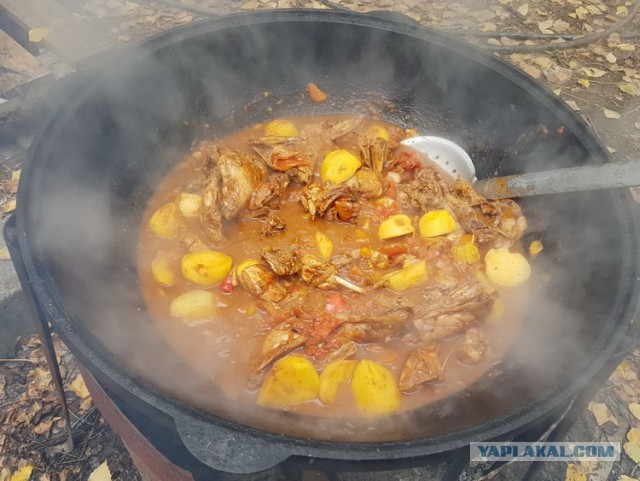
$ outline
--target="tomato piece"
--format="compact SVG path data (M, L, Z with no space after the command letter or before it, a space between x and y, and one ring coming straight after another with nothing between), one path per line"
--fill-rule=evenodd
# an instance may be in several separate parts
M395 182L391 181L389 183L389 187L387 191L384 195L390 198L395 199L397 198L397 195Z
M391 257L406 253L408 249L406 245L402 244L389 244L383 246L378 250L389 257Z
M221 283L219 287L222 292L227 293L231 293L234 291L234 287L231 274L230 276L229 274Z
M347 197L341 197L336 200L334 204L339 218L342 222L347 222L357 213L359 205L356 199Z
M349 306L346 299L338 293L332 293L329 297L325 306L325 311L329 313L338 313L347 310Z

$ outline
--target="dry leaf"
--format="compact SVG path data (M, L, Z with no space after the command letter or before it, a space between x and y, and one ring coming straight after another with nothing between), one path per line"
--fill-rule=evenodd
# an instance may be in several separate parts
M112 480L110 471L108 466L107 461L105 461L97 467L89 476L88 481L110 481Z
M619 119L621 118L621 114L618 112L605 108L603 108L605 117L609 119Z
M626 475L621 475L621 476L619 479L618 477L618 481L640 481L636 478L632 478Z
M583 20L589 12L587 9L582 6L579 7L575 9L575 15L578 19Z
M48 421L42 422L33 428L33 432L38 435L41 435L45 433L50 431L53 423L53 419Z
M498 27L497 26L496 24L492 23L486 23L482 26L481 31L486 32L496 32Z
M606 146L607 151L611 154L615 153L616 151L617 153L617 149L614 148L609 146Z
M589 88L590 86L590 81L587 79L578 79L577 82L585 88Z
M500 4L501 4L505 5L510 3L514 0L498 0Z
M521 64L520 66L524 72L535 79L536 79L540 78L541 74L541 70L533 66L525 64Z
M626 437L629 442L640 445L640 428L631 428L627 433Z
M10 257L8 248L4 247L5 248L0 248L0 261L10 260L11 259Z
M23 467L17 471L11 476L10 481L28 481L30 477L33 470L33 467L29 465Z
M627 381L638 380L638 375L629 362L625 358L618 366L614 372L613 376L622 380Z
M527 2L516 9L519 14L523 16L523 17L527 15L529 11L529 6Z
M617 57L611 52L607 54L605 58L608 62L613 64L617 62Z
M587 477L585 473L581 467L575 464L570 463L567 465L566 476L565 481L587 481Z
M621 43L616 45L616 48L622 51L635 51L635 47L633 44L625 43Z
M90 394L82 377L79 373L69 387L69 389L77 395L80 399L84 399L90 396Z
M603 426L605 423L610 422L617 426L619 425L617 418L612 414L607 405L603 403L599 403L591 402L588 408L594 415L598 426Z
M52 29L40 28L36 28L34 29L30 29L28 33L29 42L36 43L40 42L52 32Z
M2 208L2 212L6 214L12 212L16 210L16 201L15 199L11 199L6 202Z
M640 404L634 402L628 406L630 411L636 418L640 420ZM640 128L640 123L636 123L636 128Z
M579 65L577 61L573 60L572 59L569 63L569 68L573 69L577 69Z
M550 29L553 24L553 20L549 19L551 20L547 20L539 22L538 21L538 26L539 30L543 33L553 33Z
M4 466L0 471L0 481L10 481L11 473L11 472L8 467Z
M558 19L553 22L553 25L552 30L557 33L564 33L569 29L570 25L569 23Z
M561 94L562 90L561 88L558 88L553 90L553 93L558 96Z
M640 464L640 445L630 442L624 444L623 448L625 452L636 464Z
M571 108L575 111L581 111L581 109L575 101L571 100L566 100L565 103Z
M588 77L599 78L605 75L607 72L603 70L596 68L583 68L582 70Z
M625 6L618 6L616 10L616 15L619 16L626 16L628 13L628 8Z
M635 96L636 95L636 91L634 85L630 84L621 84L617 86L622 92L626 93L631 96Z
M533 62L540 67L544 69L545 68L549 68L552 64L551 60L547 57L544 57L540 56L542 57L537 57L533 58Z

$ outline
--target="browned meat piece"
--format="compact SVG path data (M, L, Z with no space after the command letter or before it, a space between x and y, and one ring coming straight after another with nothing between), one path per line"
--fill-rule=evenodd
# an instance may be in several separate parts
M406 392L410 391L425 382L439 379L441 375L441 366L438 359L439 343L425 347L417 348L413 350L405 361L402 368L399 381L399 387L401 391Z
M265 266L261 264L257 264L245 268L238 276L239 283L252 295L265 301L272 302L277 302L281 300L287 295L287 291L277 280L274 273Z
M389 145L388 141L380 137L371 138L370 136L362 135L358 137L358 146L360 150L363 164L374 172L380 174L382 173L384 166L387 161L389 152Z
M442 179L440 175L435 169L428 167L420 170L412 181L397 185L397 199L401 206L406 209L417 208L422 212L443 208L444 198L448 191L448 188Z
M264 206L250 212L248 218L262 222L261 236L264 238L273 236L278 234L285 230L286 226L285 222L278 214L278 210L269 206Z
M351 197L339 197L329 209L325 212L324 216L327 221L332 221L339 220L345 222L350 222L355 223L357 220L361 205L357 198Z
M336 140L355 130L363 121L363 117L351 117L345 120L331 121L326 123L326 130L328 135L331 140Z
M249 200L248 207L251 210L255 210L265 206L274 199L282 195L289 184L290 179L288 175L284 173L272 173L266 180L257 185L256 189L253 191Z
M261 256L269 265L275 274L280 276L297 274L301 270L302 266L301 258L302 254L299 248L295 246L289 249L282 249L266 248L261 251Z
M218 157L215 161L221 180L220 210L224 218L229 220L235 218L238 214L247 204L253 192L266 175L266 171L261 163L253 159L243 152L219 144L217 148Z
M389 188L389 183L382 175L368 168L360 168L345 184L355 192L367 199L377 198L383 195Z
M298 137L263 137L265 138L253 140L249 142L253 149L268 166L277 171L286 173L295 178L300 182L306 184L312 180L314 168L314 153L306 140Z
M475 235L479 243L486 243L500 235L511 241L519 239L524 233L527 227L526 219L523 215L519 206L513 201L509 199L499 200L488 200L476 193L467 181L458 178L452 195L447 195L445 201L460 224L469 232Z
M189 252L198 252L208 250L210 249L209 245L206 242L196 235L192 233L181 233L178 241L178 245L180 249L185 250Z
M357 344L352 341L347 341L338 348L331 352L325 357L321 359L316 362L316 367L321 370L322 369L331 363L337 361L347 359L351 357L356 354L357 350Z
M457 355L458 360L464 364L475 365L482 361L489 347L489 339L486 333L480 329L476 328L471 328L465 333L461 343L460 349Z
M290 324L284 323L277 326L268 333L263 343L260 354L255 358L251 364L250 387L257 387L261 383L265 368L277 359L301 346L307 341L307 337L297 333Z
M302 266L300 272L300 276L303 281L314 287L319 287L329 282L330 278L336 274L336 268L329 262L310 254L305 254L300 259Z
M356 197L356 193L349 187L343 184L337 185L329 182L320 184L309 184L302 189L299 199L305 210L310 213L313 219L317 215L322 217L335 203L337 199L342 198L348 199Z
M222 229L222 215L219 208L220 190L220 174L219 170L207 162L204 171L204 183L202 193L202 202L200 210L200 221L205 234L210 241L215 244L221 244L225 239Z
M426 342L433 342L463 332L486 316L497 298L497 293L488 293L478 281L468 281L452 287L448 285L440 289L436 288L431 288L425 293L429 301L416 307L416 317L414 324L420 340Z

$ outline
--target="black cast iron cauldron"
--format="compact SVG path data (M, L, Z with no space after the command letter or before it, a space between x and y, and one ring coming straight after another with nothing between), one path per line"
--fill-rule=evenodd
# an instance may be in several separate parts
M530 238L542 238L547 249L534 269L530 306L522 333L509 355L493 372L459 395L374 426L355 423L353 439L327 439L326 424L285 413L272 420L260 408L240 413L205 379L200 379L174 354L157 332L141 297L136 274L136 249L141 216L156 185L197 139L218 136L274 116L335 112L360 112L369 104L397 106L383 111L383 118L453 139L472 153L480 177L604 162L607 155L586 125L549 91L497 58L437 33L387 20L333 12L294 10L242 14L200 23L164 34L136 47L95 74L63 100L34 144L19 187L17 221L18 243L31 290L40 310L99 381L135 411L160 418L196 458L215 469L241 474L271 467L292 456L329 460L388 461L440 453L465 446L471 441L511 437L564 405L591 380L619 345L636 311L638 292L638 225L626 190L542 197L522 203L530 223ZM319 82L332 100L320 105L310 104L303 90L309 81Z

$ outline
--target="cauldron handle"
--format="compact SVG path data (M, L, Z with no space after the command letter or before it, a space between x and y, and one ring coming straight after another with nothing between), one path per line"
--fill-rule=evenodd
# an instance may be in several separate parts
M282 446L277 443L248 434L239 429L212 424L189 413L176 412L173 416L178 434L185 446L197 459L215 470L236 474L247 474L259 472L276 466L297 453L284 451Z

